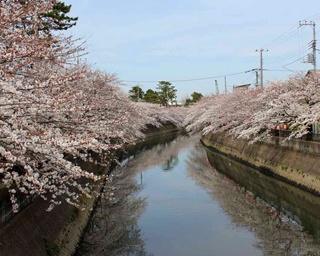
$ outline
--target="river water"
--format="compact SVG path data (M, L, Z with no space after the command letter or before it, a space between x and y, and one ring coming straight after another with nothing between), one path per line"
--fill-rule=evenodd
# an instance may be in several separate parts
M320 255L320 199L284 183L277 181L226 157L208 150L199 143L199 137L188 137L180 136L169 142L164 142L154 145L151 149L141 150L123 162L122 166L113 171L112 182L106 187L105 192L114 194L112 200L101 198L97 206L76 255L165 255L215 255L220 256L278 255Z

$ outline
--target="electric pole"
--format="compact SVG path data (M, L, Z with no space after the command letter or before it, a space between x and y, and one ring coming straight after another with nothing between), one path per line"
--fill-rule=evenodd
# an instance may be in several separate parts
M261 69L255 68L256 69L249 70L244 73L253 72L255 72L256 78L255 84L256 90L259 86L259 76L258 71Z
M225 87L225 94L227 94L227 83L226 76L224 77Z
M256 76L256 82L255 85L257 89L259 85L258 78L259 80L258 69L254 69Z
M219 95L219 89L217 80L215 80L216 94L217 95Z
M263 51L265 51L264 49L260 49L260 86L262 89L263 85ZM257 49L256 52L258 51ZM267 49L266 51L268 51Z
M140 87L140 83L138 83L138 96L137 100L139 103L140 99L140 89L141 91Z
M316 23L311 21L309 22L305 21L303 24L303 22L299 21L299 27L304 26L312 26L313 30L313 39L312 43L313 55L312 63L314 67L314 71L316 71L316 33L315 29Z

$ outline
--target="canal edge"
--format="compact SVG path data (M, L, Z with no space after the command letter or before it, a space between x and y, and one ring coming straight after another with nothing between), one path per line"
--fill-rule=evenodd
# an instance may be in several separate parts
M268 176L279 180L303 190L316 196L320 196L320 154L308 152L305 152L266 142L260 142L252 144L245 140L232 138L221 133L219 134L211 134L203 135L200 140L203 145L210 150L228 157L254 169ZM299 163L298 168L293 167L295 163Z

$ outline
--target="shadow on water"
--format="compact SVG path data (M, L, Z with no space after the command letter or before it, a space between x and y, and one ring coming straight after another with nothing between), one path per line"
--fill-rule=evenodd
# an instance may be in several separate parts
M320 198L307 193L289 185L261 174L256 170L239 163L220 154L200 147L195 147L190 154L188 161L188 173L193 177L197 184L207 190L212 199L218 201L221 207L227 215L231 218L234 228L245 228L253 232L258 239L255 245L255 247L263 251L264 255L320 255L319 234L320 236Z

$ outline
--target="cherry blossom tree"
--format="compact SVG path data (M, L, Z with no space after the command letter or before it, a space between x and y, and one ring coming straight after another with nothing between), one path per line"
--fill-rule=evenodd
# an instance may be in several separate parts
M137 105L140 109L140 113L142 113L141 119L142 118L143 118L140 122L141 128L140 126L140 130L141 130L145 129L147 124L150 125L157 127L160 127L165 124L168 123L174 124L176 126L182 128L184 127L184 124L183 124L186 113L186 109L185 108L177 107L166 107L160 106L157 104L148 103L142 102L137 103Z
M41 195L45 200L48 192L53 193L52 203L60 203L54 199L60 194L72 199L70 203L78 205L79 193L71 192L70 186L89 197L90 188L87 183L83 186L78 181L82 176L96 180L100 177L84 171L78 166L65 159L67 155L89 161L95 161L87 152L92 152L103 156L102 161L107 164L115 158L112 153L121 148L127 143L133 142L137 137L142 136L134 117L139 115L135 107L121 90L113 84L117 79L112 75L104 74L98 71L88 71L79 79L65 82L59 85L46 87L41 84L40 88L21 89L14 84L2 83L3 94L1 98L1 126L2 134L0 151L3 158L2 172L3 176L2 182L9 188L12 195L12 201L15 202L16 187L20 192ZM60 69L59 74L69 73L72 69Z
M218 97L219 96L213 95L210 96L206 96L201 99L202 100L197 103L189 107L188 108L187 114L184 123L188 132L199 132L201 131L214 120L216 119L215 114L215 107L217 103Z
M187 131L197 131L202 130L206 134L210 132L232 131L233 129L246 122L248 122L253 113L257 110L260 104L256 99L256 97L260 92L260 90L247 90L243 91L235 91L230 94L216 95L205 97L198 103L190 107L190 110L185 122L187 126Z
M310 132L309 129L312 124L319 122L320 92L319 75L312 73L310 75L304 76L301 75L294 77L282 82L273 82L263 91L257 99L262 103L260 109L252 117L248 123L238 127L237 134L241 137L248 138L253 136L256 139L266 139L270 133L270 129L281 123L286 123L290 129L291 133L289 138L298 138Z
M205 134L212 132L222 132L236 137L248 139L254 141L265 139L270 136L270 129L281 123L286 123L290 129L291 133L289 138L298 138L308 133L311 125L318 122L320 118L319 114L320 106L320 93L319 74L312 72L306 76L301 75L282 81L270 83L266 88L253 90L237 90L230 94L205 97L198 103L191 107L186 119L185 124L188 131L201 131Z
M92 70L86 64L78 64L73 60L83 52L82 44L72 38L61 35L53 35L41 32L42 21L38 14L49 12L58 1L49 1L31 0L26 2L16 1L0 1L0 128L1 132L0 143L0 164L1 182L7 187L10 194L14 212L18 210L16 194L20 193L38 195L51 201L50 209L64 198L69 203L78 206L81 195L89 196L94 183L80 181L82 177L89 178L95 181L101 179L97 175L83 170L67 157L79 158L89 161L95 161L90 153L99 153L106 164L114 159L113 152L142 135L134 118L139 113L129 101L124 93L116 86L117 80L116 76ZM47 22L51 20L49 16Z
M59 34L44 32L43 26L50 27L50 22L55 22L50 15L43 24L43 15L49 12L60 1L52 0L8 1L0 1L0 181L8 189L14 211L18 210L17 193L39 196L51 202L49 210L64 200L77 207L81 207L80 200L82 196L91 196L96 181L108 178L84 170L76 163L80 160L95 162L98 156L100 164L108 166L115 161L117 152L143 136L142 130L149 124L159 127L164 123L169 122L180 127L182 126L183 113L151 105L137 104L128 99L128 95L119 88L116 75L93 70L86 64L75 61L84 53L83 41Z
M72 185L83 194L88 194L87 186L82 186L74 181L82 176L94 178L92 174L81 171L79 167L64 159L63 150L57 150L66 144L62 135L62 130L54 127L53 122L59 112L55 113L55 109L65 110L58 102L62 102L73 96L65 90L67 83L78 78L81 73L78 69L70 70L65 69L69 60L77 54L81 49L74 46L72 39L61 36L51 36L37 31L42 25L39 13L47 13L57 1L30 1L26 2L18 1L0 1L0 8L0 111L0 128L1 132L0 145L1 166L0 164L1 181L9 190L14 211L17 211L16 192L41 195L46 199L44 195L48 192L52 193L52 206L60 202L54 199L59 195L66 195L68 201L77 202L78 196L68 188Z

